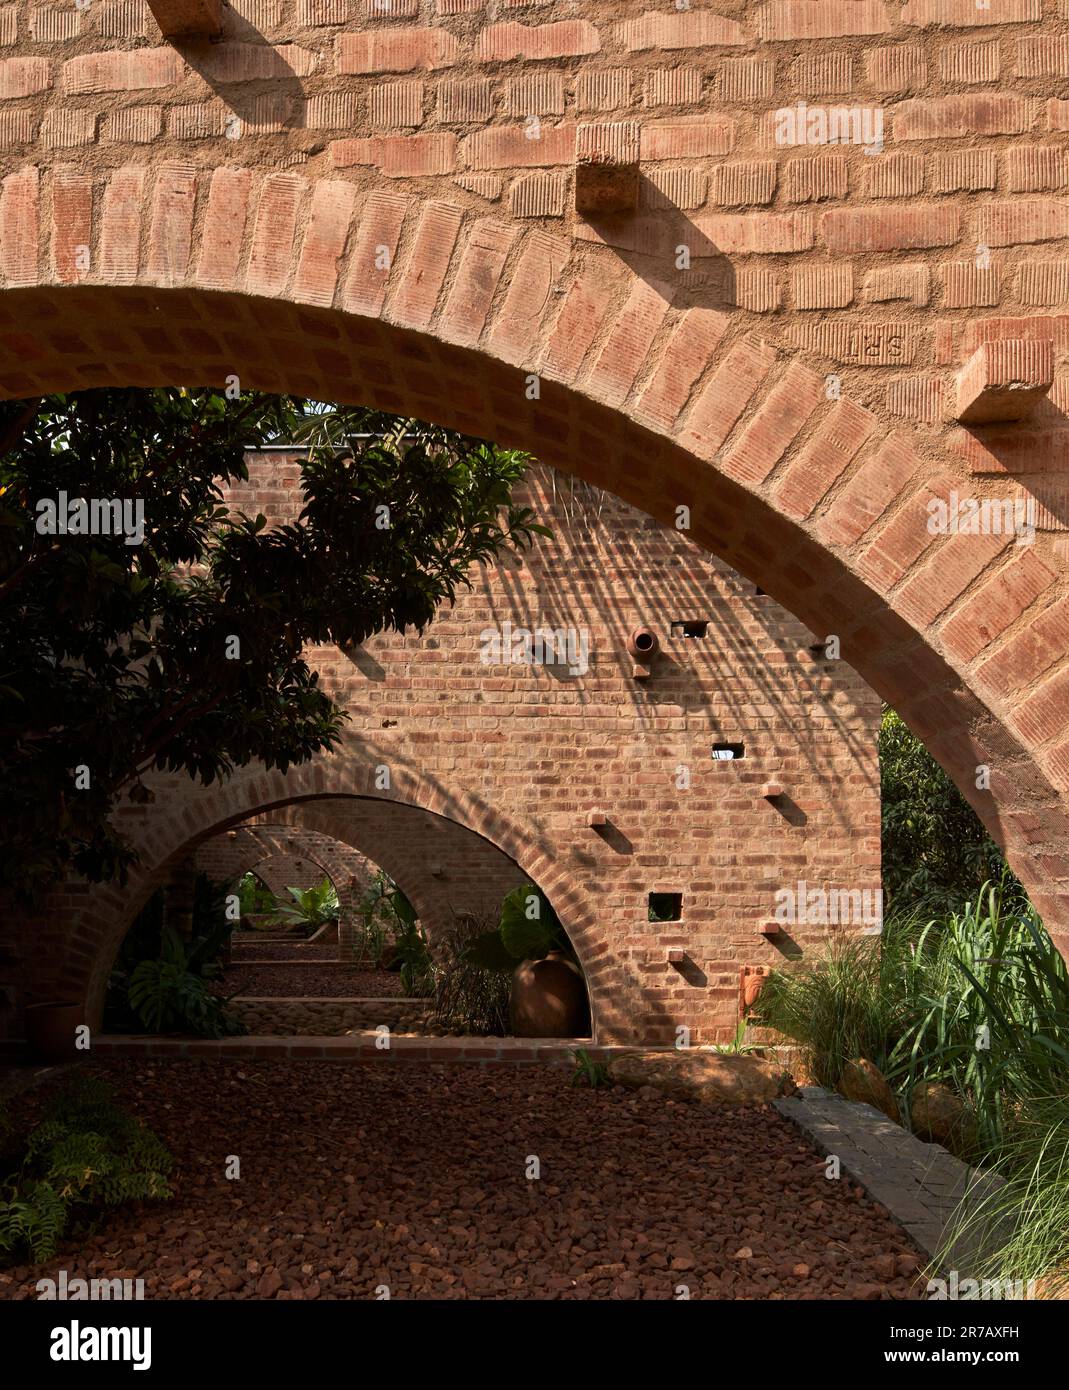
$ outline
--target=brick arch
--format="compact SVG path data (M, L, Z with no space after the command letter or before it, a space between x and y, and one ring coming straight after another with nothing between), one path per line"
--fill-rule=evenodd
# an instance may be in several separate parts
M352 846L383 869L408 896L426 932L432 951L460 914L469 913L479 918L494 918L506 894L529 878L516 861L490 840L458 821L405 803L350 797L296 803L272 814L276 821L280 818ZM350 903L349 922L344 912L339 943L343 960L353 940Z
M298 863L314 868L315 883L327 877L339 892L355 876L366 882L375 869L351 847L317 831L269 822L239 826L202 842L195 851L194 866L216 880L234 883L247 872L254 872L273 891L278 891L272 884L280 885L283 896L287 886L309 887L312 876L297 867ZM271 875L271 884L264 879L261 869L270 861L282 878ZM287 871L291 876L283 883Z
M4 144L22 160L0 194L0 374L10 395L106 384L220 383L235 373L246 386L358 399L528 448L669 523L689 506L693 537L780 600L819 634L838 634L845 657L897 708L952 774L1006 850L1063 949L1066 945L1067 567L1052 526L1026 551L990 538L928 536L926 502L1037 451L1049 462L1065 457L1064 254L1065 37L1064 3L1023 0L982 12L969 0L789 0L656 10L639 1L554 0L519 12L474 0L374 9L307 2L291 8L233 0L219 44L165 41L143 5L99 5L78 16L19 15L0 70ZM1059 363L1054 391L1034 430L962 431L943 420L958 368L981 342L1004 337L1051 340ZM769 143L771 109L839 95L887 108L888 151L795 149ZM638 165L639 209L609 217L577 214L578 154L605 157L626 184ZM525 139L523 115L534 112L546 127L537 146ZM976 764L991 765L991 793L975 790ZM690 245L697 268L676 270L677 245ZM842 377L842 400L827 399L826 373ZM978 245L992 252L992 270L976 264Z
M374 756L360 751L336 753L285 773L241 770L223 787L206 789L183 811L149 808L138 836L141 857L126 888L106 884L93 892L90 904L74 912L67 953L51 987L61 994L87 999L90 1019L99 1022L109 971L130 924L153 890L164 882L171 866L188 855L191 847L245 820L297 804L317 805L357 797L409 806L457 822L507 856L525 877L541 885L558 913L587 975L594 1013L607 1035L626 1031L627 1019L617 1015L617 996L626 997L629 991L620 988L621 961L612 959L598 934L596 904L557 858L552 843L460 788L447 788L413 774L398 778L388 797L374 788Z
M109 384L221 383L232 371L249 387L359 400L523 447L669 523L679 505L689 506L693 540L748 576L819 634L838 634L843 655L903 716L956 781L1004 849L1063 950L1067 942L1065 888L1066 684L1057 641L1066 628L1065 567L1051 547L1017 548L1009 537L930 536L927 500L969 484L951 456L907 431L888 433L878 414L846 399L824 400L823 379L802 360L698 307L664 308L671 324L653 335L636 307L650 292L645 283L616 266L624 300L596 288L607 270L600 260L573 265L558 300L540 232L535 234L477 347L458 345L447 295L422 332L393 322L415 273L400 276L381 318L250 296L236 287L231 293L145 286L20 289L0 294L0 314L45 325L33 338L7 337L22 361L7 376L19 393ZM479 227L469 221L452 253L457 275L481 253ZM627 353L642 382L622 399L619 378ZM976 792L976 766L991 767L991 792ZM531 371L543 382L540 400L527 400L526 383ZM576 366L583 342L603 343Z

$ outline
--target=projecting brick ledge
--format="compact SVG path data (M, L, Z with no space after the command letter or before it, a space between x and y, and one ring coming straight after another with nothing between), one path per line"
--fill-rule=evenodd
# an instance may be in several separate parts
M980 424L1006 422L1027 418L1050 391L1054 381L1053 344L1052 339L1000 339L981 343L958 377L956 419L963 424Z
M165 38L205 37L219 35L222 29L222 0L148 0L148 4Z

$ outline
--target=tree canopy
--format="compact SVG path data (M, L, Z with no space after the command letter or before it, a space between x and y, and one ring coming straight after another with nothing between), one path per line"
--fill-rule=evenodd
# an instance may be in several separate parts
M152 796L141 780L152 768L179 771L208 784L255 760L282 771L336 745L345 715L326 694L302 653L308 643L352 646L385 629L423 631L441 604L453 602L474 563L491 564L503 550L526 547L544 529L510 499L528 459L485 442L365 409L332 409L296 399L247 393L234 400L214 390L93 390L0 405L0 881L29 899L71 867L93 881L125 876L134 854L113 820L118 803ZM307 445L301 469L302 508L294 521L276 526L227 504L226 484L248 478L245 454L269 442Z
M1023 889L1007 868L1004 857L957 786L892 708L884 707L879 738L881 784L883 881L890 909L933 916L958 909L964 901L974 899L985 881L1005 881L1014 902L1026 902Z

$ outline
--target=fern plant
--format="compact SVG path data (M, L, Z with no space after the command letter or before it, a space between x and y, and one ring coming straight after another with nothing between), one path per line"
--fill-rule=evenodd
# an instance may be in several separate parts
M134 1200L166 1199L172 1195L167 1180L174 1161L156 1134L115 1105L111 1090L102 1082L80 1078L55 1097L25 1140L21 1153L5 1163L6 1170L0 1178L0 1255L10 1256L24 1249L35 1263L50 1258L73 1225L91 1222L101 1210Z

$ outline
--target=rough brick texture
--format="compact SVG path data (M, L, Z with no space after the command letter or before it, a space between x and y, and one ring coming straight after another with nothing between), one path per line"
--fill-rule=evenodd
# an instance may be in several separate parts
M1065 597L1069 515L1061 479L1069 462L1069 215L1065 205L1069 15L1056 0L908 0L782 0L728 6L551 0L539 4L271 5L233 0L220 43L165 42L146 4L125 0L71 16L59 6L6 7L0 74L0 380L8 397L89 385L225 382L370 402L524 447L671 526L689 508L690 537L783 602L815 635L838 634L844 656L926 739L1007 851L1057 941L1069 941L1065 644L1043 668L1014 664L1025 634ZM576 922L604 915L574 882L569 812L497 806L481 770L408 798L435 813L456 798L506 854L574 898ZM957 375L984 341L1049 341L1054 385L1025 422L962 426L952 420ZM604 1027L652 1035L677 1006L642 1002L650 973L642 918L594 947L583 937ZM639 209L588 220L575 211L578 127L638 127ZM1035 503L1034 539L932 533L926 507L954 492ZM685 694L649 717L658 779L695 710ZM40 939L61 980L101 982L83 947L48 938ZM984 622L984 647L962 640L960 619L981 592L1001 595ZM600 759L577 713L572 766L591 777ZM236 790L213 803L220 822L249 809ZM977 791L977 765L991 767L991 791ZM1013 582L1027 555L1032 583Z

